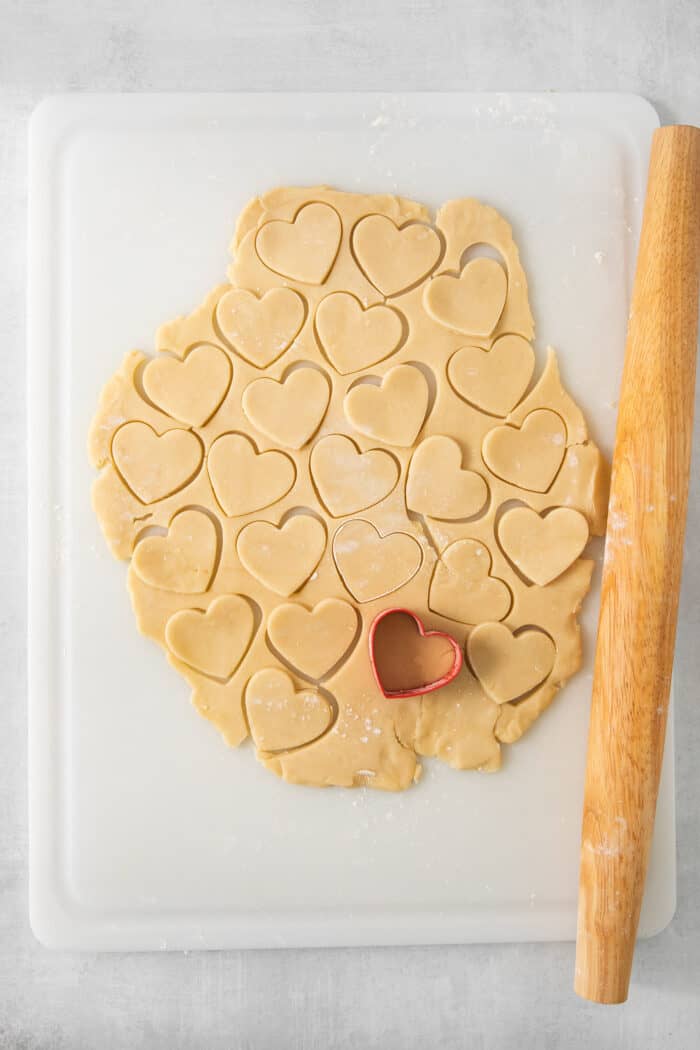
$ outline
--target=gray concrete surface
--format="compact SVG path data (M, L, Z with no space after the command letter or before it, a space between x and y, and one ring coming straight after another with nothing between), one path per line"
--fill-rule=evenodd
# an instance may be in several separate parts
M684 1050L700 1043L700 702L700 504L698 427L677 655L678 912L669 929L638 949L632 994L626 1006L605 1009L577 1001L571 992L572 945L533 945L430 949L86 956L47 953L34 942L26 917L25 583L24 310L27 117L38 100L55 91L374 89L379 90L614 90L640 92L656 106L664 122L700 123L700 7L695 0L541 0L518 4L502 0L355 0L147 2L143 0L20 0L0 0L0 510L0 641L0 1047L24 1050L200 1048L344 1050L435 1048L574 1050L595 1048Z

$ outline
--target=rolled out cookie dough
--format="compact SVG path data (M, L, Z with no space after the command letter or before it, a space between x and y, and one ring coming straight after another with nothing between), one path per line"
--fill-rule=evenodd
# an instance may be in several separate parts
M607 466L587 433L583 415L563 387L553 350L537 375L527 284L510 227L495 210L472 199L450 201L433 217L423 205L399 197L355 194L318 187L276 189L250 202L238 220L228 276L194 311L159 328L154 357L131 351L103 391L89 437L90 458L97 471L92 501L113 556L129 561L128 584L138 628L162 647L170 663L191 685L194 706L234 747L250 735L265 767L295 783L404 789L420 774L419 756L434 756L459 769L498 769L502 744L517 741L582 662L577 612L589 586L593 562L581 557L590 534L602 535L607 499ZM432 693L409 699L386 699L373 677L368 648L368 630L377 613L392 607L409 608L429 630L444 631L457 641L465 657L457 678ZM417 632L397 633L407 664L428 673L410 647ZM494 251L463 263L466 250L485 243ZM391 671L402 684L401 656Z

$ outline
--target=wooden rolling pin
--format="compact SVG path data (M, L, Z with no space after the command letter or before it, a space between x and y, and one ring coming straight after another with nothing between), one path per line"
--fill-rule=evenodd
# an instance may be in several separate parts
M627 996L654 821L667 718L681 574L690 461L697 341L700 262L700 128L673 126L657 130L653 140L642 229L629 320L613 465L593 687L583 815L576 962L574 989L581 997L601 1003L621 1003Z

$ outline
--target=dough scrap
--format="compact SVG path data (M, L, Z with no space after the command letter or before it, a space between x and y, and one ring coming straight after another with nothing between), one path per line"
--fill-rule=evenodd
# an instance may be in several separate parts
M129 561L128 584L138 629L162 647L171 666L191 687L193 704L233 748L250 734L265 768L295 783L402 790L419 779L421 755L438 758L457 769L498 770L503 747L520 739L582 663L577 613L590 584L593 562L582 557L587 537L604 532L609 471L580 410L562 384L554 350L537 377L527 283L510 227L495 210L471 198L447 202L433 217L425 206L397 196L346 193L321 186L279 188L254 199L238 218L228 276L189 313L159 326L154 359L132 351L103 389L89 436L89 455L97 471L92 502L112 554ZM426 628L454 637L467 658L454 681L422 697L386 699L377 686L369 661L368 631L378 613L397 606L415 612ZM408 665L421 661L408 631L402 643ZM501 261L468 255L480 243L495 249Z

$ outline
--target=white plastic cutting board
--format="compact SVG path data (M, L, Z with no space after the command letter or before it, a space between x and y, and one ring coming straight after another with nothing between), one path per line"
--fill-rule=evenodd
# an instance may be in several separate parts
M400 795L287 786L257 764L250 746L231 751L188 704L188 688L157 647L137 634L125 586L125 566L111 560L90 507L86 434L100 388L129 348L151 349L157 324L192 308L224 275L234 220L249 196L280 183L328 183L347 190L396 191L436 206L449 197L475 195L498 207L512 221L530 283L540 354L548 341L558 347L565 381L587 413L594 437L610 452L648 150L657 115L643 100L632 96L420 95L354 95L65 96L44 102L32 120L30 169L29 430L30 464L30 752L31 922L38 937L49 946L112 949L409 943L570 938L574 936L580 817L597 593L584 606L586 666L525 738L506 752L500 775L461 773L429 761L420 785ZM672 746L668 746L642 928L647 934L665 926L675 907L675 858Z

